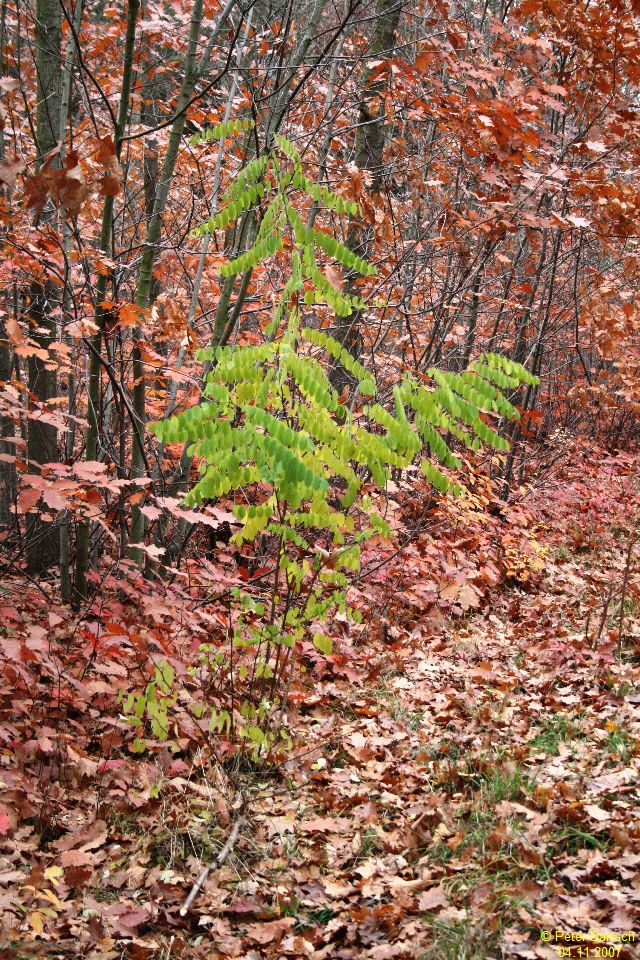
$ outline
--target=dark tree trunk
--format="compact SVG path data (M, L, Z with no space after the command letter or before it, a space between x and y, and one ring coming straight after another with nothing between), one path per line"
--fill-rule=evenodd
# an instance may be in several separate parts
M59 132L62 89L61 50L61 6L58 0L37 0L36 12L37 104L37 149L39 161L57 145ZM40 514L30 514L27 519L26 534L26 554L28 570L37 574L59 562L59 531L54 522L43 520ZM54 283L31 285L29 315L31 327L30 335L41 350L46 350L57 339L55 305L60 293ZM31 464L40 465L56 461L58 456L56 427L36 417L28 419L27 440L27 456ZM57 384L55 366L37 356L30 356L28 366L28 382L30 393L41 406L56 395ZM53 219L56 213L51 209L44 212L42 219Z
M359 105L359 124L356 135L354 160L358 169L366 171L371 175L368 191L373 195L380 192L384 177L383 154L386 137L385 111L383 94L386 78L384 74L370 83L372 67L368 67L364 72L361 97ZM378 61L390 53L393 47L402 7L401 0L377 0L374 32L369 52L370 60ZM355 310L350 316L336 318L335 336L356 358L359 354L360 342L360 311ZM373 234L371 226L363 226L359 220L352 219L349 225L346 245L356 254L366 260ZM331 382L339 390L350 381L350 375L337 362L331 368ZM356 292L355 275L348 278L348 289L350 293Z

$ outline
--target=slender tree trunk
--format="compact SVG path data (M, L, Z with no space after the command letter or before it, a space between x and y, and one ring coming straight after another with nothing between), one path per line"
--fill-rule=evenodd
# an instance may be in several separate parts
M84 0L76 0L73 15L73 35L69 38L65 57L61 100L59 138L62 145L60 157L64 157L64 147L72 93L72 77L76 51L75 39L80 33ZM60 540L60 590L63 603L70 603L72 599L72 584L70 560L70 543L71 513L67 510L61 513ZM68 408L69 418L64 445L64 459L70 459L73 455L75 432L75 424L73 418L76 412L76 379L73 365L68 377ZM65 276L65 283L62 300L63 323L69 312L71 294L68 272ZM66 221L63 225L63 239L65 255L67 263L71 245L71 230ZM73 353L77 353L77 347L72 341L69 345Z
M14 499L16 483L16 472L14 464L0 460L0 525L7 525L11 518L11 506ZM13 362L13 353L3 321L0 318L0 382L10 382ZM7 7L6 0L2 0L0 11L0 71L3 76L8 74L6 52L6 19ZM2 438L15 435L15 426L11 418L2 416L0 420L0 454L12 456L15 450L12 444L4 442ZM4 126L0 124L0 162L5 160ZM5 293L8 316L12 308L9 300L15 301L15 292L12 298L8 289ZM14 317L17 312L13 309Z
M145 311L149 307L153 281L153 269L157 254L164 214L186 120L186 107L192 96L199 76L197 54L203 15L203 0L195 0L192 12L182 86L178 100L176 116L172 125L169 141L159 177L152 215L148 224L139 271L135 302L138 307ZM142 478L146 472L146 457L144 447L144 437L146 413L146 393L144 367L141 347L142 333L138 326L134 331L133 362L133 410L137 425L132 441L132 478ZM144 540L145 528L145 518L138 504L133 507L130 542L132 546L131 557L137 562L141 562L141 551L135 546Z
M62 87L61 50L61 7L58 0L37 0L35 35L37 79L37 146L38 162L57 145L59 137ZM57 563L59 558L59 530L53 522L43 520L40 514L28 514L26 528L26 552L27 566L30 573L39 573ZM43 284L32 283L30 293L30 306L31 336L39 348L46 351L57 338L56 323L53 309L58 296L56 286L48 281ZM58 456L56 427L32 415L27 423L27 456L30 463L40 465L56 461ZM30 356L28 364L28 382L31 395L43 406L56 395L57 381L55 366L37 356ZM52 208L42 215L42 220L53 220L55 215Z
M546 334L550 320L560 249L562 241L562 231L558 229L553 253L552 268L549 283L549 289L546 295L546 305L540 321L531 363L531 370L536 376L540 376L542 369L542 360L544 352ZM511 446L505 467L502 494L502 499L507 501L510 491L517 451L517 447L521 434L521 420L514 424L511 437ZM521 407L526 413L531 407L533 398L537 392L537 388L530 384L526 388Z
M460 370L465 370L469 363L475 342L480 299L480 291L484 268L484 263L478 267L476 275L473 281L467 329L460 366Z
M107 314L102 304L106 299L108 276L100 272L96 286L96 310L95 319L97 330L92 338L89 359L88 386L88 424L85 453L86 461L96 461L98 453L100 411L101 349ZM122 138L129 108L134 71L134 56L136 29L140 0L129 0L124 52L123 77L118 112L114 134L116 157L120 159L122 147ZM74 591L76 603L87 597L87 574L89 565L91 525L87 520L78 525L76 552L75 581ZM104 202L101 225L100 249L106 256L110 256L114 209L114 196L107 196Z
M368 66L364 72L362 90L359 106L359 124L356 134L354 161L358 169L368 172L371 177L368 190L371 195L379 193L383 180L383 153L386 137L385 110L383 93L386 81L383 75L370 83L373 66ZM374 32L368 55L371 61L378 61L393 49L402 6L401 0L377 0ZM361 312L356 310L348 316L336 318L335 337L357 358L359 351ZM360 221L352 218L349 223L346 245L358 256L366 258L372 238L371 226L364 227ZM331 382L339 390L351 381L349 375L340 364L334 363L331 369ZM356 276L350 276L348 283L349 292L355 292Z
M12 505L15 497L16 483L16 469L13 463L0 460L0 525L5 526L10 522ZM12 374L13 360L12 352L3 322L0 319L0 382L10 382ZM13 436L16 431L16 426L11 418L2 416L0 420L0 454L10 456L15 454L15 448L13 444L4 441L3 438Z

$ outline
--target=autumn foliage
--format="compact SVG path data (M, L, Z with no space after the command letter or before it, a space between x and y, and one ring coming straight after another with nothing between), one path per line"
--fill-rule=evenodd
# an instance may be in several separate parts
M540 929L636 931L638 938L638 573L640 349L638 298L640 8L635 0L555 0L278 2L7 0L0 15L0 760L0 956L173 957L554 957Z

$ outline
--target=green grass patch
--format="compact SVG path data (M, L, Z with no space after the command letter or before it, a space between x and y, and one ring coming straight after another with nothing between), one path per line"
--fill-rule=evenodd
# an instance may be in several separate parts
M530 744L532 751L556 756L559 754L559 748L561 743L577 739L584 739L584 734L576 723L564 714L556 714L540 731Z
M620 760L626 763L636 751L637 742L629 735L628 731L617 725L610 730L605 745L608 751L620 758Z
M314 927L321 926L325 926L332 919L337 916L337 912L328 906L311 909L305 908L300 900L293 894L290 900L277 902L277 917L292 917L296 920L295 930L298 931L308 930Z
M499 937L499 931L489 931L481 924L474 923L469 919L462 921L449 921L435 918L425 917L425 922L430 925L433 937L433 942L426 952L421 954L419 960L492 960L496 955L495 951Z
M382 853L383 849L377 831L373 828L369 828L363 833L358 854L358 859L364 859L370 856Z
M547 849L547 859L551 859L559 853L563 852L574 854L583 849L605 851L611 847L613 841L608 830L588 831L573 825L556 830Z

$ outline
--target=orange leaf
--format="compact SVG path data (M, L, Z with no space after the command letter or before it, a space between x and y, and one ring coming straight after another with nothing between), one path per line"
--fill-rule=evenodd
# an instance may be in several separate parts
M104 169L99 185L99 194L104 197L109 196L115 196L119 194L121 190L122 172L116 153L115 143L111 136L107 136L100 141L100 145L96 154L96 160Z
M145 316L145 312L141 308L134 304L125 304L118 309L119 322L121 326L138 326L143 320Z

